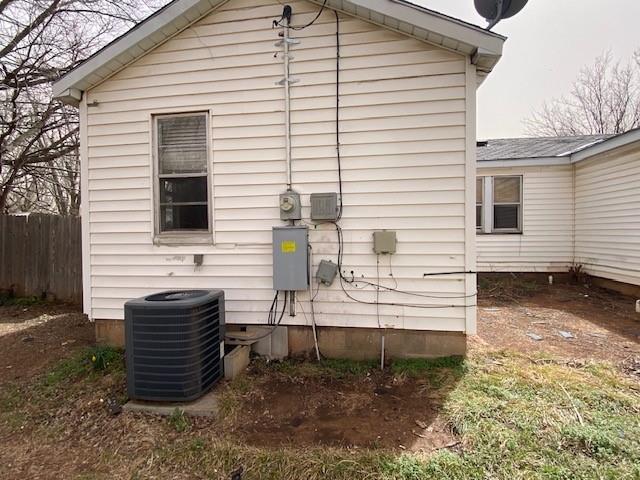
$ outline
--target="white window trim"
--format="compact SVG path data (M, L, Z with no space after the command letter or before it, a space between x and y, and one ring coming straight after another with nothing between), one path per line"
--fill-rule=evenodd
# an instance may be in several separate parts
M486 220L485 207L485 187L486 177L480 175L475 178L481 180L480 188L482 193L481 205L481 221L479 227L477 224L477 218L476 221L476 233L483 233ZM477 209L478 203L476 198L476 211Z
M154 230L153 242L157 245L209 245L214 243L214 217L212 169L212 164L210 120L210 112L206 110L198 110L196 111L164 112L151 115L152 143L152 167L153 215ZM206 147L207 154L206 159L208 225L208 231L194 230L160 232L160 198L159 175L158 141L157 128L159 118L187 116L195 115L204 115L206 124Z
M478 234L523 234L523 220L524 204L523 200L524 176L520 174L504 174L502 175L485 175L477 176L483 178L484 197L483 198L483 223L482 228L477 229ZM520 194L518 214L518 229L500 229L494 228L494 200L493 196L494 186L494 177L518 177L520 180Z

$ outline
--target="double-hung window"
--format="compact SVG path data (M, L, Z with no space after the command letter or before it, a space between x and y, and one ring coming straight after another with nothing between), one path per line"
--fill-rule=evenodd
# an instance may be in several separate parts
M482 230L484 223L484 214L483 210L484 198L484 177L477 177L476 182L476 228L479 232Z
M208 114L199 112L195 113L168 115L159 115L154 118L155 133L156 185L157 190L156 201L156 234L160 237L178 237L184 239L190 234L193 238L206 238L211 231L211 216L208 150Z
M522 233L523 202L522 197L523 177L515 175L502 175L498 176L491 176L477 177L476 210L476 227L478 232L487 233Z
M521 231L521 213L522 209L521 194L522 177L518 176L495 176L493 179L493 232L508 232L517 233Z

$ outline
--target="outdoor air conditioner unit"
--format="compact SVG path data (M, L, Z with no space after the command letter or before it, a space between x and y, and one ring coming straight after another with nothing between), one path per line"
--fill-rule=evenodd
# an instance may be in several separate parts
M190 401L199 398L223 376L224 332L225 320L224 292L220 290L188 290L184 291L167 291L128 301L125 305L125 330L127 381L128 396L133 399L153 401Z

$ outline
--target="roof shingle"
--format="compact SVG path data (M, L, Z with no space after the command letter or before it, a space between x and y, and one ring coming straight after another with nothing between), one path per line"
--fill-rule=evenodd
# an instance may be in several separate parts
M477 161L484 161L524 159L568 156L573 152L578 151L612 137L614 135L586 135L582 136L556 137L515 138L505 139L494 139L486 141L479 141L477 149Z

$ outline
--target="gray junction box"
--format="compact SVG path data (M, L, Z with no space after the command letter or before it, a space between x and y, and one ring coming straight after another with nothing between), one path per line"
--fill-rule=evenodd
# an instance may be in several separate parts
M310 215L312 220L336 221L338 216L338 207L337 192L332 192L330 193L311 193L310 198L311 213Z
M374 245L374 252L377 254L392 254L396 253L397 242L396 235L396 231L390 231L385 230L381 231L375 231L373 235Z
M273 288L277 291L302 291L307 290L309 285L308 256L308 226L280 226L273 228Z
M329 287L333 282L338 272L338 266L331 261L322 259L320 263L317 270L316 277L319 282Z

